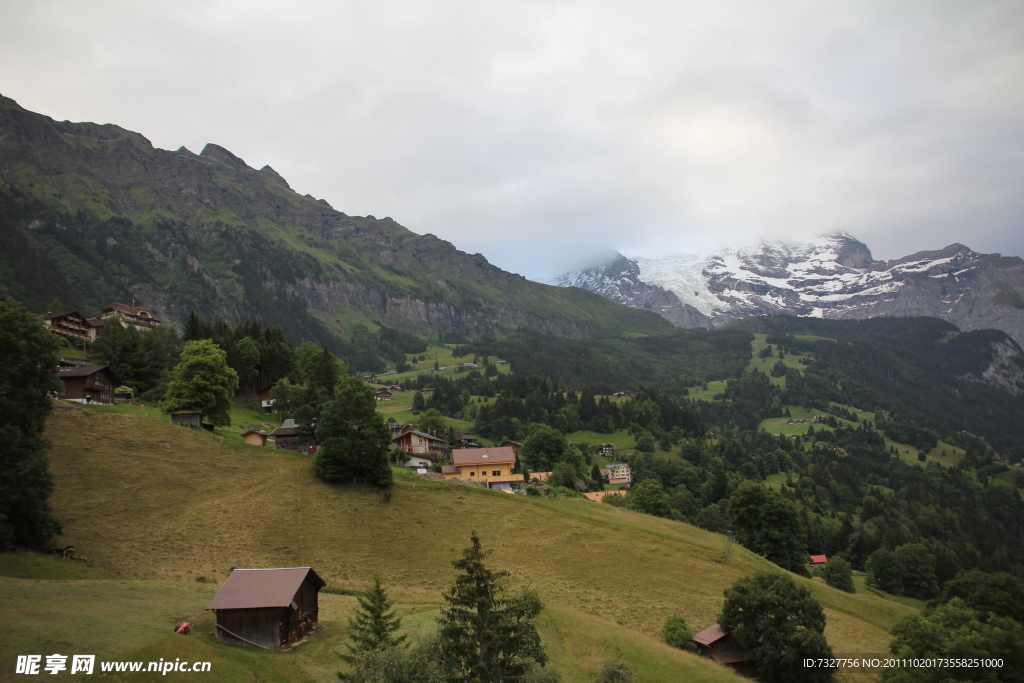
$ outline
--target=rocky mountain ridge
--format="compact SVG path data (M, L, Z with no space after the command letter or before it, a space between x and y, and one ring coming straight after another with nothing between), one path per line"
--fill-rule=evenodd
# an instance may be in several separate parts
M821 237L804 243L766 242L750 247L731 249L707 256L678 254L655 258L617 258L611 264L562 276L554 284L580 287L627 305L656 311L678 327L707 326L695 315L685 318L648 307L654 290L661 290L660 296L678 301L677 308L692 308L714 326L758 315L789 315L844 319L886 316L936 316L956 325L962 330L999 329L1024 344L1024 262L1020 258L978 253L959 243L934 251L922 251L893 261L874 260L867 246L846 233Z
M503 329L526 327L572 338L629 331L654 332L672 329L661 317L612 303L590 293L536 283L493 266L481 254L467 254L435 236L414 234L390 218L351 216L333 209L326 201L295 192L278 172L268 166L256 170L225 148L209 143L198 155L183 147L173 151L156 148L142 135L108 124L59 122L21 108L14 100L0 96L0 295L11 296L40 311L56 296L66 305L93 311L111 301L135 297L171 323L180 324L191 311L232 322L255 315L293 332L297 338L321 340L333 333L352 334L353 325L376 322L423 334L492 335Z

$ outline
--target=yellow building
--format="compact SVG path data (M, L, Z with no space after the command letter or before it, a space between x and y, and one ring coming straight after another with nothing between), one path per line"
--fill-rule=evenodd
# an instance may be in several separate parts
M513 474L516 464L516 454L511 447L496 447L492 448L452 449L452 465L442 467L442 474L447 479L464 479L475 481L486 482L489 488L511 488L513 482L523 482L523 474Z

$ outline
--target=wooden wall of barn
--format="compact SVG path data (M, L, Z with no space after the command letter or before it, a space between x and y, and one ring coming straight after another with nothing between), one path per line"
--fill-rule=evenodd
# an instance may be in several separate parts
M308 578L303 583L294 598L297 608L288 610L289 626L288 643L292 644L300 640L314 630L318 625L318 588Z
M284 644L284 629L288 623L288 608L254 608L250 609L216 610L217 618L216 637L225 641L245 645L250 645L234 636L238 636L266 649L277 649Z

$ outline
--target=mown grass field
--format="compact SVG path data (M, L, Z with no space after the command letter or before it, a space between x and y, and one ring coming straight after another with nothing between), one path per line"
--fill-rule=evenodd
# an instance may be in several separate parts
M103 656L188 656L218 662L226 680L331 680L353 598L327 593L323 603L324 632L290 655L257 653L217 643L202 635L212 627L202 608L233 567L314 566L333 590L360 591L378 573L408 614L427 615L437 608L454 575L451 566L475 529L492 552L491 565L511 571L513 586L532 585L548 606L540 625L554 662L568 681L588 681L608 658L622 657L643 681L728 680L728 672L657 642L662 623L673 613L685 617L695 631L715 623L725 587L756 570L779 570L734 544L723 563L724 537L682 524L581 500L515 497L487 490L426 481L401 473L389 498L362 487L328 486L315 479L311 462L254 446L225 447L209 437L140 416L78 411L51 416L47 437L53 442L52 465L58 484L52 501L66 528L61 543L71 543L98 569L120 578L3 579L0 610L18 626L0 630L0 670L11 671L9 659L29 646L48 653L87 645ZM848 596L811 580L799 579L824 603L829 619L827 635L837 652L885 652L889 627L914 608L870 594ZM196 618L199 638L180 638L169 633L176 621Z

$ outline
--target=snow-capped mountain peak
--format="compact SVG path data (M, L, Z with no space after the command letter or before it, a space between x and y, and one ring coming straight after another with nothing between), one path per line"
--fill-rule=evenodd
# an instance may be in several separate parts
M607 265L562 276L554 284L582 287L613 300L650 310L654 293L659 292L664 316L679 327L718 325L754 315L781 314L835 318L863 318L884 315L932 315L949 320L963 329L994 327L1005 330L1019 341L1024 340L1024 263L1019 258L980 254L959 243L937 251L925 251L888 262L874 260L868 247L848 233L837 233L802 242L765 241L755 245L721 250L708 255L677 253L654 258L621 256Z

